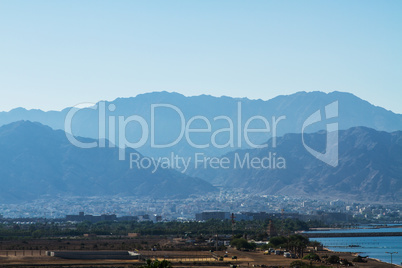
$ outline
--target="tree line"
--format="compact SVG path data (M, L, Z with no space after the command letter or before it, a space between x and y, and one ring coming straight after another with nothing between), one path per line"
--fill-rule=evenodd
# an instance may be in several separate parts
M266 220L239 221L233 226L231 220L209 220L204 222L190 221L185 222L177 221L161 222L141 221L143 222L133 221L122 222L114 221L108 221L93 223L87 221L78 223L57 222L43 223L39 223L27 225L9 224L0 224L0 240L8 239L29 238L54 237L63 236L79 236L85 234L124 236L130 233L138 233L142 235L166 235L181 236L185 235L191 237L214 235L218 234L225 235L247 235L249 239L261 240L266 239L267 235L266 231L270 221ZM306 222L295 219L287 219L283 220L277 219L271 219L277 231L283 234L293 233L295 231L307 230L312 227L322 227L323 223L316 221L310 221Z

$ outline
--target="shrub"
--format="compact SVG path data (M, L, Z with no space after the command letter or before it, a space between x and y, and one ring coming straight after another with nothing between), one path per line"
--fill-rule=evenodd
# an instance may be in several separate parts
M340 259L340 264L347 266L353 266L353 263L350 262L346 259Z
M320 261L320 257L316 254L315 253L311 253L307 255L302 259L304 259L318 261Z
M352 262L367 262L364 258L359 255L353 259Z
M335 264L339 263L339 256L333 255L331 256L326 260L331 264Z
M234 247L239 250L241 249L245 249L254 250L256 248L256 244L254 243L248 243L248 241L246 239L242 238L236 238L238 239L233 239L231 242L231 246Z

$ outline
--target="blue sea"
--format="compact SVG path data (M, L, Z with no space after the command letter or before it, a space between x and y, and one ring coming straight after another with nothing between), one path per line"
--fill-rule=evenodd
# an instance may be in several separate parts
M402 236L397 236L389 237L385 236L383 237L347 237L325 238L311 238L311 240L315 240L320 242L327 248L334 251L343 252L354 252L358 253L362 256L366 256L390 263L391 261L391 256L385 252L399 252L392 255L392 263L402 265ZM378 232L402 232L402 228L373 228L369 226L357 229L333 229L326 231L309 231L316 233L338 233L357 232L361 233ZM352 248L351 245L355 245Z

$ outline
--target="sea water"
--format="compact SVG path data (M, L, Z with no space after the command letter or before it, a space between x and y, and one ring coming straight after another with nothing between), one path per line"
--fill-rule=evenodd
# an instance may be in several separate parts
M399 252L392 255L392 264L402 264L402 236L380 236L378 237L344 237L322 238L311 238L311 240L315 240L320 242L327 248L334 251L343 252L355 252L362 256L366 256L390 263L391 261L391 254L385 252ZM358 229L334 229L326 231L310 231L314 233L354 233L356 232L361 233L384 232L402 232L402 228L360 228Z

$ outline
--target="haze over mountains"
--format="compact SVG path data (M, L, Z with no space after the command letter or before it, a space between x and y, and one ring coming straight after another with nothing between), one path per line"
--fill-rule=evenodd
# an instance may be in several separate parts
M239 158L237 168L222 169L206 168L193 169L190 174L203 178L211 183L225 187L233 187L242 188L251 193L262 194L298 196L303 197L312 197L324 199L330 197L345 200L372 201L385 201L402 202L402 130L390 133L379 131L364 127L355 127L339 132L339 165L335 167L330 166L311 155L304 147L301 141L301 134L287 134L277 140L277 148L271 148L240 150L226 154L232 164ZM322 131L305 135L306 144L320 151L325 151L326 132ZM271 156L271 168L241 168L239 163L243 160L247 153L250 159L255 158L260 159ZM273 161L279 162L281 156L286 162L286 168L274 167Z
M149 169L131 169L128 160L119 161L119 148L108 148L110 142L106 142L106 148L81 149L71 144L63 131L68 109L47 112L20 108L0 113L0 190L0 202L26 201L45 196L53 197L60 195L89 196L114 195L162 198L175 197L186 197L192 194L204 194L218 191L212 184L243 189L247 192L257 194L287 195L320 198L328 197L360 201L401 202L402 191L402 116L373 105L349 93L300 92L289 96L279 96L268 101L205 96L187 97L176 93L154 92L130 98L121 98L105 103L105 126L99 126L99 112L103 104L98 102L97 109L84 109L77 112L72 120L72 133L85 142L92 142L99 138L99 129L103 130L101 138L112 140L113 144L118 144L122 133L117 130L122 121L133 115L142 118L151 127L151 104L167 104L171 106L157 108L154 115L156 144L168 144L180 136L183 127L179 112L183 115L186 125L191 118L203 116L206 121L194 120L190 128L205 128L208 120L211 124L211 131L204 133L191 133L191 141L197 144L210 144L205 148L197 148L189 143L184 136L177 144L164 148L151 148L150 132L146 135L147 142L137 150L145 156L154 157L169 156L173 153L181 157L193 157L197 152L210 156L225 156L233 162L236 155L262 158L275 153L275 158L282 157L286 162L286 169L275 168L261 169L251 168L235 169L188 168L186 174L170 169L159 169L154 173ZM339 165L334 168L313 157L303 146L301 132L303 124L310 115L336 101L338 102L338 117L318 122L307 127L304 136L306 143L317 151L324 152L326 139L326 123L339 123ZM243 130L247 120L254 116L264 117L270 125L270 134L250 133L250 139L255 144L272 143L271 136L275 118L284 117L277 125L277 146L260 149L249 148L243 134L239 140L239 131ZM233 123L233 146L219 148L211 144L212 132L230 128L229 120ZM135 142L142 138L143 130L138 122L130 122L124 132L128 141ZM217 144L226 144L230 139L230 133L226 131L215 135ZM263 127L262 121L255 120L249 126L258 128ZM126 149L125 155L138 152L133 149ZM215 119L219 116L228 118L225 120Z
M134 164L132 170L128 161L119 161L117 148L104 148L82 149L71 144L67 139L65 133L40 124L27 121L19 121L0 127L0 201L6 203L27 201L45 197L53 198L57 196L97 196L112 195L163 198L187 197L192 194L203 194L217 191L214 187L205 181L190 177L174 170L166 169L158 169L154 174L151 169L137 169ZM131 148L127 153L136 153ZM90 139L83 139L87 142L94 141Z
M300 133L304 122L315 111L324 109L326 105L338 100L339 114L337 120L340 129L346 129L357 126L364 126L378 130L391 132L402 129L402 115L374 106L350 93L338 92L327 93L319 92L300 92L286 96L279 96L266 101L260 100L239 99L227 97L215 97L203 95L192 97L186 97L178 93L154 92L130 98L119 98L111 102L105 102L105 138L113 141L118 145L118 116L128 117L134 115L142 117L148 124L149 133L145 144L136 149L145 155L155 157L168 155L173 151L183 156L191 156L195 153L201 152L213 156L218 156L239 148L238 144L239 112L238 102L242 103L240 112L241 122L240 128L244 129L247 120L254 116L261 116L267 119L272 132L268 133L250 133L250 141L255 144L262 144L272 136L274 121L283 116L287 118L277 121L276 136L281 136L287 133ZM226 116L232 120L234 132L233 139L233 147L218 148L214 145L203 149L191 147L184 137L176 144L167 148L151 148L150 144L151 120L151 104L169 104L175 106L182 113L186 124L193 116L204 116L211 124L211 132L230 127L227 120L213 120L218 116ZM21 120L28 120L38 122L56 129L64 129L66 115L70 109L59 111L26 110L21 108L10 111L0 113L0 125L2 125ZM180 135L183 125L180 120L179 113L171 108L159 107L155 109L155 144L167 144L176 140ZM75 113L72 122L72 131L74 135L99 139L99 110L85 109ZM127 125L125 134L129 141L136 142L142 138L142 129L140 124L132 122ZM196 144L211 144L211 133L205 133L191 133L191 139ZM226 144L230 138L229 132L222 132L215 136L218 145ZM306 128L306 132L315 132L327 128L324 120ZM191 128L206 128L206 124L200 120L196 120L191 123ZM255 120L250 124L250 128L260 128L265 126L260 120ZM109 137L109 130L112 125L116 128L115 138ZM250 148L243 135L240 139L242 148ZM116 122L110 125L110 117L114 118ZM115 110L109 111L112 106Z

